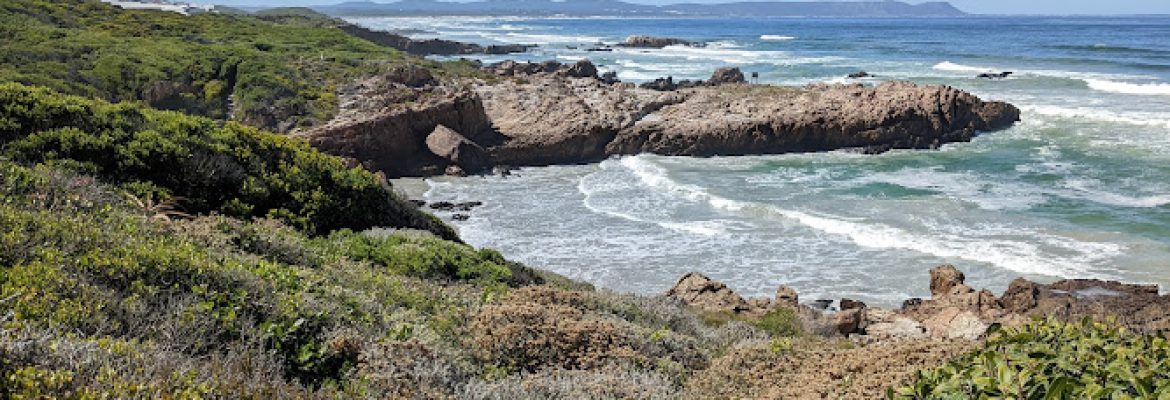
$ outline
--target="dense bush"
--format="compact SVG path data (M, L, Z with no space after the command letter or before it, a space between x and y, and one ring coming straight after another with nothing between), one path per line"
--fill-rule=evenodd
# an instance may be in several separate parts
M431 231L442 238L457 240L453 230L395 194L385 181L359 168L347 168L340 159L320 153L301 140L287 138L234 123L221 124L208 119L149 109L127 103L115 104L55 94L47 90L0 83L0 143L6 156L25 163L51 162L124 185L153 202L172 200L186 213L216 212L235 217L276 217L307 231L323 233L345 228L361 230L377 226L413 228Z
M147 10L125 10L94 0L8 0L0 4L0 80L49 87L57 91L114 101L141 100L154 107L222 119L233 117L240 122L266 129L283 131L323 123L335 113L338 101L333 89L354 76L371 73L389 63L399 63L407 58L399 52L351 36L334 27L299 24L280 25L246 16L207 13L190 16Z
M939 368L920 372L912 385L890 392L888 397L903 399L957 399L980 398L1044 399L1104 399L1130 398L1161 399L1170 397L1170 343L1163 337L1134 334L1113 324L1088 322L1069 322L1049 321L1001 331L988 341L984 348Z
M350 385L337 386L354 370L363 352L382 340L416 340L450 346L464 336L471 307L483 301L485 290L495 291L509 279L506 273L458 275L475 264L495 265L498 256L416 232L383 232L376 241L366 242L372 253L394 253L392 258L350 256L349 243L357 236L311 237L272 220L245 222L221 216L169 221L151 216L154 212L126 202L110 188L87 177L42 166L31 169L0 160L0 274L0 397L73 393L123 397L194 396L233 397L300 392L329 387L344 391L365 389ZM453 283L450 287L407 276L418 272L407 265L418 259L427 260L434 276ZM287 380L258 385L250 379L271 380L273 374Z

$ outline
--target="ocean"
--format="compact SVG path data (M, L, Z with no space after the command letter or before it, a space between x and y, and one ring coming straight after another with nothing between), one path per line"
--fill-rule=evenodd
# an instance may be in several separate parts
M769 84L845 83L847 74L863 70L877 76L857 81L868 85L894 79L959 87L985 99L1009 101L1023 110L1022 121L1009 130L982 134L970 143L949 144L938 151L900 150L873 156L844 151L809 154L699 158L644 155L609 159L599 164L518 169L513 177L428 178L427 200L483 201L467 221L451 221L468 243L497 249L510 258L614 290L648 294L661 293L685 272L698 271L723 281L744 295L770 296L781 283L794 287L804 300L850 298L890 307L907 298L929 296L927 269L948 262L965 271L970 285L1000 292L1017 276L1047 282L1063 278L1099 278L1170 286L1170 17L978 17L947 19L776 19L435 18L354 18L350 21L376 29L415 29L417 38L437 37L482 43L539 43L530 53L479 58L487 63L505 59L573 61L586 58L625 81L639 82L665 76L705 80L716 67L735 66ZM596 43L615 43L634 34L673 37L709 43L704 48L618 49L612 52L585 52ZM977 79L977 73L1014 71L1007 80Z

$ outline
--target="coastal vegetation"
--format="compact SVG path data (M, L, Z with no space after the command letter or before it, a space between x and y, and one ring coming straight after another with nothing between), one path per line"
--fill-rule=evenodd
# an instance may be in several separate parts
M1170 397L1170 344L1165 337L1136 334L1118 326L1115 321L1093 322L1087 320L1074 322L1047 321L1001 331L988 340L982 348L940 367L920 372L912 384L896 391L890 390L888 397L900 399L987 398L1036 399L1160 399Z
M0 4L0 71L0 81L9 81L50 88L60 92L113 101L140 101L152 107L219 119L231 119L255 127L283 132L324 123L335 114L339 103L335 92L339 85L364 75L375 74L406 62L424 65L441 73L449 63L453 72L464 70L459 63L430 62L347 34L326 21L333 21L318 14L287 11L255 16L208 13L192 15L142 10L125 10L92 0L12 0Z
M311 14L273 13L257 16L126 11L93 1L13 0L0 5L0 79L0 398L587 398L870 398L886 393L893 398L1161 398L1170 386L1170 348L1165 339L1098 323L1039 322L995 333L986 342L930 339L876 342L821 337L804 329L798 309L779 307L757 315L696 310L677 298L613 293L509 260L496 251L464 245L454 230L404 198L382 177L344 159L322 153L303 140L277 133L322 123L337 111L337 87L357 77L407 62L457 75L468 65L427 62L348 35Z

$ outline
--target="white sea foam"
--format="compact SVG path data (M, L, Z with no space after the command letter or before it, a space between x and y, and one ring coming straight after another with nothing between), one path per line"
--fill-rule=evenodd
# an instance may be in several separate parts
M984 67L969 66L950 62L948 61L944 61L933 66L933 69L942 71L965 72L984 73L993 71L993 69Z
M910 168L892 172L872 173L855 180L854 183L864 184L871 183L885 183L913 189L939 192L949 198L978 205L981 209L994 210L1021 210L1030 208L1046 201L1043 190L1036 187L993 180L971 173L963 172L959 173L945 172L938 168Z
M1072 79L1079 80L1085 83L1089 89L1103 92L1138 95L1170 95L1170 83L1132 83L1125 80L1147 80L1151 78L1145 76L1083 72L1052 70L1042 70L1016 69L1003 67L999 68L979 66L971 66L945 61L932 66L935 70L968 74L989 73L997 73L1003 71L1013 71L1012 77L1031 76Z
M776 35L761 35L758 39L765 41L786 41L798 39L794 36Z
M1084 179L1066 179L1063 183L1064 188L1070 189L1065 193L1071 197L1076 197L1098 203L1120 207L1139 208L1151 208L1164 206L1170 204L1170 194L1161 194L1146 196L1135 196L1120 194L1112 191L1102 190L1094 187L1100 186L1100 181Z
M717 46L697 47L682 45L666 46L661 49L617 49L617 52L660 58L679 58L696 61L706 61L714 63L737 64L742 65L760 63L782 66L838 62L846 59L838 56L810 57L800 57L784 51L766 51L721 47Z
M1135 83L1121 82L1099 79L1084 79L1090 89L1106 92L1125 94L1142 95L1170 95L1170 84L1162 83L1137 84Z
M732 212L764 212L784 217L821 232L846 237L859 246L874 248L910 250L942 258L957 258L986 263L1019 273L1058 276L1078 276L1101 277L1089 266L1092 262L1116 256L1124 250L1123 246L1107 243L1087 242L1036 232L1029 232L1021 228L1002 228L1001 232L1010 232L1014 235L1028 234L1026 238L1001 237L979 233L978 228L953 232L954 227L931 226L929 232L918 234L876 222L788 209L766 204L734 200L711 194L698 186L679 183L669 178L665 171L642 156L620 158L620 164L632 171L643 185L671 193L689 201L706 201L714 208ZM1059 245L1057 249L1041 249L1034 241Z
M1170 128L1170 114L1160 113L1136 112L1121 113L1098 108L1080 107L1064 107L1048 105L1024 105L1020 108L1026 113L1032 113L1040 115L1074 119L1083 119L1111 123L1118 123L1141 126L1165 127Z

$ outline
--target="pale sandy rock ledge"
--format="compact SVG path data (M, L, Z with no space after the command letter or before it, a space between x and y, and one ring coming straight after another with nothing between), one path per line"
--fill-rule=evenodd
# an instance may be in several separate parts
M417 71L398 71L360 81L341 91L342 111L333 122L305 134L316 147L331 153L356 159L368 167L392 177L484 172L495 166L530 166L589 163L614 155L646 153L685 156L769 154L825 151L852 148L874 154L893 149L933 149L947 143L969 141L979 133L1007 128L1019 120L1020 110L1007 103L984 100L953 87L890 82L876 86L852 85L818 85L794 87L736 83L734 71L722 69L710 80L677 90L652 90L598 76L594 67L586 61L570 65L556 63L507 63L486 67L501 78L490 81L434 82ZM450 152L435 154L426 141L438 128L447 141L464 143L466 148L481 148L486 157L452 157ZM450 134L462 135L466 142Z

